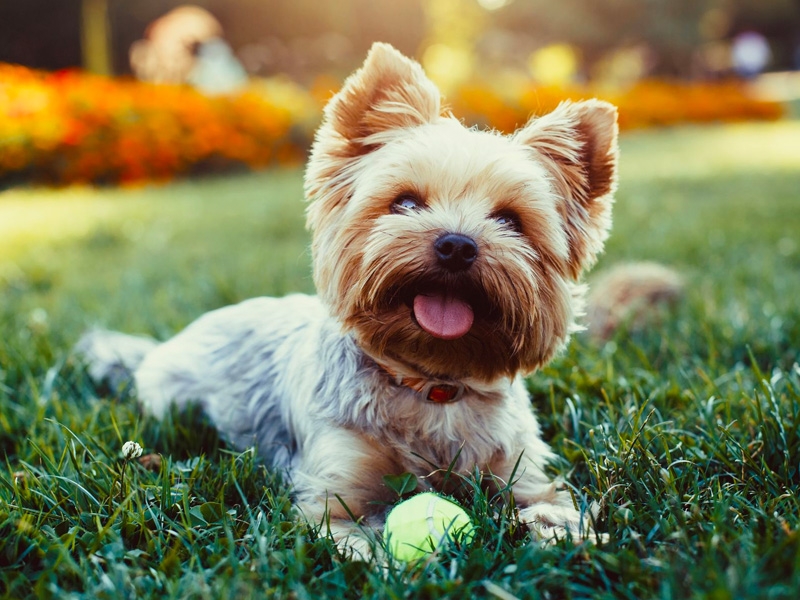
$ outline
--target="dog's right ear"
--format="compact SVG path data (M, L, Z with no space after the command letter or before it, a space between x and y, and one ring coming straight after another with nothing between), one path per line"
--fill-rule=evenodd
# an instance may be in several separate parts
M440 94L434 83L426 76L418 63L406 57L389 44L375 43L369 52L362 67L348 78L341 89L329 102L324 110L324 120L316 139L315 150L333 151L332 146L339 146L336 151L352 156L365 153L387 141L396 130L421 125L435 120L440 114Z
M307 227L313 231L312 252L316 287L321 296L332 302L337 286L333 284L337 262L332 257L339 247L334 243L337 221L353 190L353 184L365 157L406 130L435 121L440 115L441 98L438 89L426 76L419 64L403 55L388 44L376 43L372 47L362 67L348 78L341 89L328 103L324 110L323 122L317 131L305 174L305 192L309 205L307 211Z
M308 226L314 230L345 200L360 158L386 143L403 130L435 121L440 115L441 96L435 84L427 77L418 63L406 57L389 44L374 43L362 67L348 78L341 89L326 105L322 124L317 131L305 175L305 188L307 200L313 201L308 210Z

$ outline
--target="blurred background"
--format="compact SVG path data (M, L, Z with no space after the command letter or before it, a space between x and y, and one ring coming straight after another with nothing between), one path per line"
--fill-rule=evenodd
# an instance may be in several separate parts
M301 597L428 596L493 595L575 597L678 598L796 598L800 576L800 417L797 378L800 366L800 0L202 0L191 5L165 0L0 0L0 459L0 596L4 598ZM218 450L220 441L197 412L159 424L113 390L96 390L68 357L78 337L92 325L167 339L205 312L253 296L315 291L304 214L303 165L324 104L361 62L373 41L386 41L419 60L444 93L446 103L463 122L508 132L566 99L603 98L620 107L620 173L610 238L587 282L604 321L574 338L559 357L528 381L544 436L561 459L551 467L604 506L601 521L611 540L595 549L523 547L520 528L483 530L488 544L441 568L432 565L410 577L388 577L366 565L330 557L330 541L288 521L288 496L244 454ZM119 447L128 438L165 457L159 476L131 464L128 497L116 499ZM617 268L633 261L640 279L622 287Z
M0 184L126 183L167 179L176 175L301 163L325 102L376 40L389 42L420 61L445 94L453 113L469 122L509 132L532 115L548 111L564 98L603 97L619 105L623 130L686 123L777 119L792 112L800 93L800 4L795 0L431 0L203 0L190 5L168 0L28 0L0 3Z
M496 69L537 73L544 57L536 55L544 48L558 44L561 62L568 53L574 64L559 64L561 77L629 79L657 74L701 79L738 72L794 69L800 60L800 6L793 0L567 0L557 3L543 0L346 0L335 2L304 0L202 0L191 5L169 0L29 0L3 3L0 14L3 25L0 54L5 61L49 70L82 67L105 74L141 74L148 71L140 40L146 39L163 49L163 61L172 44L173 64L164 63L160 76L148 72L151 79L180 80L179 51L198 53L195 46L222 39L251 76L286 74L307 85L323 72L341 75L354 68L374 39L390 42L407 54L420 56L435 74L454 81ZM734 49L748 33L752 65Z

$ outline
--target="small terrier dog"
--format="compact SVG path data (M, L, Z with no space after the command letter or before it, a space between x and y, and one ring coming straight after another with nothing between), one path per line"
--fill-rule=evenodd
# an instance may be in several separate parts
M104 331L89 332L78 345L94 378L104 379L132 371L140 403L152 414L163 417L170 405L198 401L229 443L241 449L255 445L267 464L288 470L297 506L311 522L321 523L340 545L368 556L369 544L351 517L378 529L395 494L384 485L382 475L412 472L435 488L444 477L430 466L441 465L469 475L476 467L511 485L521 519L540 538L564 532L586 536L588 519L544 472L553 453L543 441L522 378L550 360L567 341L583 308L580 274L593 263L607 236L618 165L616 107L597 100L562 104L552 113L533 119L511 136L468 128L442 110L440 93L418 64L380 42L327 105L312 149L305 180L316 295L253 299L206 314L165 343Z

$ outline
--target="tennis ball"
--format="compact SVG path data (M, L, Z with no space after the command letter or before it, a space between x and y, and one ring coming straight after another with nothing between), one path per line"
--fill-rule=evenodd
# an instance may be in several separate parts
M426 492L417 495L396 505L387 516L384 531L384 538L388 550L396 559L410 561L422 558L449 542L470 543L474 536L474 526L466 512L457 504L433 493Z

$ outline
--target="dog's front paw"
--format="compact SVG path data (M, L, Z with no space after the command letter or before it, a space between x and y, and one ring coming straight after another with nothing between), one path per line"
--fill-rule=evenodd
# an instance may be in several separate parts
M527 526L535 540L548 545L571 536L574 541L588 541L592 543L602 542L606 539L606 535L597 533L593 530L591 512L582 513L569 506L545 503L531 505L520 510L519 515L520 521Z
M374 555L373 547L367 539L357 534L351 534L344 538L337 540L335 544L340 555L344 558L351 560L359 560L367 562L371 561Z
M333 537L336 547L341 557L347 560L352 560L368 562L376 561L379 563L385 558L381 550L381 547L375 536L377 532L366 526L356 528L352 528L347 531L341 531L334 534Z

